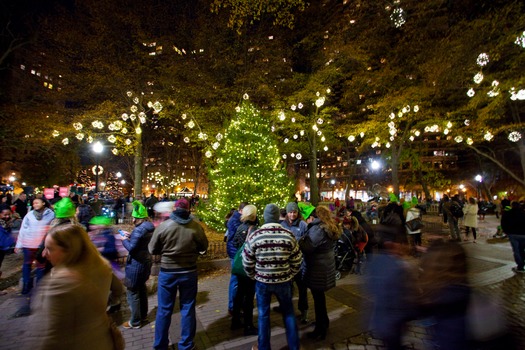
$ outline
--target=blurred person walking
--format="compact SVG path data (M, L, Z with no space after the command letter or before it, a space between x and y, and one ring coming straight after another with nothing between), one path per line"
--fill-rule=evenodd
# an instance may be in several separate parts
M133 219L133 223L135 227L131 233L122 231L123 236L122 243L124 247L128 252L128 256L126 261L124 285L127 287L127 299L131 312L131 316L130 320L123 323L122 326L127 329L132 328L139 328L147 323L148 303L148 297L146 283L149 278L151 272L152 260L151 254L149 253L148 246L155 228L148 215L147 209L138 201L134 201L132 215Z
M437 241L430 246L422 258L420 266L420 275L418 281L418 289L420 293L417 298L417 307L421 317L430 318L434 320L431 334L437 349L456 350L468 349L467 334L467 312L471 291L467 279L467 266L465 250L457 242L449 242Z
M463 208L464 216L463 223L465 227L465 241L469 241L469 230L472 230L473 238L473 243L476 243L477 236L477 232L476 230L478 226L478 205L475 198L470 197L467 204Z
M264 224L257 230L253 232L247 237L244 250L242 254L244 269L248 277L255 280L258 312L258 344L253 346L252 349L265 350L271 349L270 303L272 295L275 294L279 302L285 327L288 346L289 350L298 350L300 346L297 326L292 299L292 281L295 275L299 272L302 260L302 255L294 235L279 224L280 211L278 206L274 204L268 204L265 208L263 216Z
M26 348L44 350L71 349L86 350L90 349L113 350L114 346L110 323L105 311L109 291L116 293L122 292L122 285L113 277L109 264L103 259L90 241L86 232L80 225L64 224L52 228L46 236L43 256L50 261L53 266L52 272L43 279L32 302L32 314L29 319L24 338L29 343Z
M366 283L367 288L374 303L370 320L370 325L373 335L383 341L387 350L399 350L403 349L401 341L407 321L413 318L414 314L413 298L414 280L407 263L404 259L406 252L406 234L395 230L383 232L381 249L374 256L373 261L369 264Z
M31 276L32 265L36 258L38 249L45 236L51 222L55 217L55 213L50 209L45 207L44 199L38 198L33 199L33 209L23 219L15 247L15 252L22 252L24 257L22 271L22 277L23 283L22 294L28 294L33 287L33 282ZM45 270L45 263L36 261L36 278L38 282L43 277Z
M196 332L196 319L195 308L197 292L197 260L199 253L208 250L208 241L203 229L190 215L190 209L188 201L182 198L175 203L174 210L168 219L160 224L155 230L148 246L150 254L161 255L160 271L158 279L158 307L156 319L154 349L168 349L169 341L168 336L177 290L179 295L181 321L181 338L178 344L178 350L189 350L195 348L194 339Z
M318 206L310 215L307 220L307 231L303 237L299 240L299 245L304 257L305 265L303 274L303 278L307 286L311 291L314 300L315 320L315 327L313 331L308 333L308 337L317 340L324 340L329 326L329 319L327 314L327 310L325 292L335 286L335 255L334 251L336 243L342 233L342 228L336 223L331 214L329 209L323 206Z

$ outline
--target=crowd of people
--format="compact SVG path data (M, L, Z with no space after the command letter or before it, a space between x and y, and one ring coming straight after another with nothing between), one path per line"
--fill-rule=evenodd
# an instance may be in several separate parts
M232 330L243 328L245 336L258 335L258 340L252 349L271 349L270 312L278 312L282 315L289 349L300 349L298 323L310 324L308 294L311 293L315 318L307 337L313 341L325 340L330 326L325 293L336 285L336 248L339 240L348 238L356 254L354 273L362 274L362 265L366 264L366 284L375 304L370 324L374 334L383 340L388 349L400 349L404 327L410 319L432 319L434 344L443 349L464 349L468 346L466 309L471 291L467 282L466 255L458 241L468 239L471 231L475 243L477 236L478 207L473 197L464 204L457 197L445 198L442 211L451 233L451 240L434 242L427 250L422 247L421 210L415 197L407 202L391 194L388 201L377 206L377 224L370 225L352 200L336 203L334 208L294 201L281 208L274 204L266 205L262 214L258 214L256 206L244 202L227 214L225 241L232 268L228 305ZM28 303L20 308L16 316L30 316L31 326L26 340L36 349L81 348L94 345L86 340L96 334L97 349L120 349L123 345L122 335L106 315L119 310L125 285L130 317L120 329L138 329L148 323L148 294L146 285L151 273L153 256L160 256L154 349L167 349L171 342L168 335L176 296L179 295L181 322L178 349L193 349L196 330L197 258L207 250L208 240L201 225L191 212L191 203L183 198L173 203L162 222L153 224L151 210L158 203L150 197L143 202L138 200L132 202L133 230L114 233L112 219L100 215L88 204L76 203L70 195L49 205L42 197L36 197L27 205L27 196L21 195L11 205L3 204L0 208L0 266L6 251L12 248L23 255L21 294L28 296ZM524 272L525 236L520 231L525 223L525 211L519 203L514 202L502 208L502 229L509 237L517 265L516 272ZM117 237L126 251L125 271L119 276ZM409 269L405 259L409 254L420 258L418 274ZM292 301L294 288L298 291L297 315ZM279 305L270 309L272 295L277 298ZM460 219L465 226L464 239L459 229ZM19 220L17 237L11 233ZM257 323L254 318L254 304L257 310ZM66 329L68 337L60 336Z

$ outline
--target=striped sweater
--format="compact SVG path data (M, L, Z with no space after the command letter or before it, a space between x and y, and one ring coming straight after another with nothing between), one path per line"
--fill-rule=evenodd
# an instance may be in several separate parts
M302 260L302 254L293 233L285 229L279 223L269 223L262 226L247 237L242 256L244 268L247 276L260 282L270 284L281 283L289 281L297 274L300 268Z

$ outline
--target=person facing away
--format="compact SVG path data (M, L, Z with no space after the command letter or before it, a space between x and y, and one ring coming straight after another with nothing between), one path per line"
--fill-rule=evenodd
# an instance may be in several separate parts
M229 219L227 225L227 230L228 234L226 244L227 253L230 259L231 264L232 268L235 255L237 250L233 243L233 238L237 230L241 223L240 219L242 214L243 208L249 204L245 202L241 202L237 211L235 211ZM238 286L237 275L231 274L228 293L228 312L231 316L233 312L233 304Z
M15 247L15 252L19 253L22 252L24 257L22 271L23 287L22 294L28 294L31 290L33 286L31 275L32 265L36 258L38 249L45 236L49 226L55 217L55 213L50 209L45 207L45 202L40 198L33 199L33 209L24 218L21 225L17 241ZM45 263L36 261L36 277L38 282L42 278L45 272Z
M508 206L503 212L501 220L501 225L503 232L508 235L513 252L513 256L517 266L513 268L513 271L520 273L525 273L525 229L524 231L525 223L525 213L518 202L512 201L510 208Z
M258 313L258 345L253 347L262 350L271 349L270 341L271 337L270 312L271 295L275 294L279 302L285 327L288 346L290 350L299 350L299 339L297 325L292 300L292 281L295 275L299 272L302 260L302 255L294 235L289 231L283 228L279 221L280 211L278 206L274 204L268 204L265 208L263 217L265 222L259 229L253 232L247 237L245 247L242 254L244 269L248 277L256 280L256 290Z
M233 310L231 325L231 329L234 330L244 326L244 335L256 335L258 332L253 323L253 311L255 291L255 281L244 275L239 274L237 277L238 285L237 292L234 299ZM233 244L239 249L241 249L245 241L247 236L258 228L259 224L257 216L257 208L253 205L248 205L243 208L243 213L241 217L241 224L238 228L233 240ZM241 322L241 308L243 311L243 318L244 322Z
M179 295L181 321L181 338L178 344L178 350L189 350L195 348L194 339L196 332L196 317L195 308L197 292L197 260L199 253L208 250L208 240L202 227L190 215L190 207L188 201L182 198L175 203L174 210L168 219L160 224L155 230L148 246L151 255L161 255L160 270L158 278L158 308L156 318L154 348L163 350L168 349L169 341L168 336L177 291Z
M459 227L459 218L453 215L453 210L452 206L461 206L458 196L456 195L450 200L448 196L444 195L443 214L446 219L447 224L448 222L451 238L451 240L456 241L461 241L461 235Z
M471 230L473 235L473 242L476 243L477 235L476 230L478 226L478 206L474 197L470 197L467 204L463 207L464 216L463 223L465 227L465 241L468 241L469 237L469 230Z
M332 216L329 209L323 206L318 206L311 214L307 220L308 226L307 231L303 237L299 240L299 245L304 257L305 264L305 268L303 272L303 278L307 286L311 291L314 300L315 318L315 329L307 334L309 338L317 340L324 340L329 326L329 320L327 312L325 292L335 286L335 255L334 251L337 240L341 237L342 229L335 221Z
M307 232L307 223L303 220L299 214L299 208L297 202L289 202L286 206L286 214L285 219L281 221L281 225L286 229L292 232L297 241ZM300 319L302 324L308 323L308 308L307 288L302 273L298 273L293 279L297 286L299 295L298 302L298 309L301 313ZM304 270L304 261L301 269Z
M124 283L127 288L127 298L131 313L131 318L122 324L123 328L127 329L134 328L140 328L147 323L148 303L148 297L146 283L149 278L151 272L152 260L151 254L149 253L148 246L155 228L149 218L147 210L139 201L134 201L132 214L133 222L135 227L131 233L122 231L124 235L122 239L122 243L124 247L128 252L125 269L125 276Z
M80 225L68 224L62 224L51 229L46 237L43 255L54 266L50 274L46 275L42 281L32 301L32 313L29 319L23 341L28 343L21 348L29 349L50 350L74 349L85 350L91 349L110 350L114 349L109 320L106 314L106 305L109 292L116 293L122 293L122 285L113 275L109 264L103 259L90 241L86 232Z

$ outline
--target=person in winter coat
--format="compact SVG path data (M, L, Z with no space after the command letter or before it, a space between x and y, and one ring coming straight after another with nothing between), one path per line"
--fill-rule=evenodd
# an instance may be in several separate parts
M294 202L289 202L286 207L286 215L285 219L281 221L281 225L286 229L292 232L298 241L307 232L307 223L300 217L298 204ZM298 299L298 309L301 313L300 320L302 324L308 324L308 306L307 289L302 273L299 273L293 278L297 286L299 296ZM304 263L301 267L304 268Z
M407 224L406 226L406 230L411 242L411 251L414 256L419 256L418 247L421 247L422 243L422 238L421 229L410 230ZM406 221L407 223L417 218L421 217L421 210L417 207L418 201L416 197L413 197L408 210L406 212Z
M233 330L244 326L244 334L245 336L258 334L258 330L253 326L253 312L255 292L255 281L244 275L237 275L238 286L233 305L233 310L231 328ZM253 205L248 205L244 207L241 217L241 224L238 228L233 240L233 245L239 249L242 247L245 242L247 236L258 228L259 224L257 216L257 208ZM241 321L241 309L243 310L244 324Z
M45 350L71 349L86 350L90 349L113 350L114 346L108 318L106 314L106 305L109 291L116 293L122 293L122 284L114 278L109 264L103 259L90 241L86 232L80 225L68 224L62 224L50 229L46 237L43 255L53 266L51 273L46 275L41 282L32 300L32 313L25 328L26 332L22 338L21 348Z
M243 208L249 203L241 202L237 211L233 213L228 221L227 225L227 229L228 235L226 240L227 244L226 245L227 253L230 259L231 264L233 267L233 260L235 256L237 250L233 244L233 238L236 234L237 230L241 223L240 219L242 214ZM231 274L229 286L228 297L228 312L231 316L233 312L233 303L238 286L237 275Z
M510 208L506 207L503 211L501 222L502 229L508 236L513 251L513 255L517 266L512 268L514 272L525 273L525 233L524 229L525 225L525 213L518 202L512 201Z
M304 257L305 264L305 268L303 273L306 284L311 291L314 300L315 318L315 329L308 333L308 337L317 340L324 340L329 326L329 321L326 304L325 291L335 287L335 256L334 249L337 241L342 234L342 230L332 217L329 209L319 205L310 215L307 220L308 226L307 233L299 240L299 245Z
M44 200L36 197L33 201L33 209L23 219L16 245L15 246L15 253L23 252L24 258L22 270L23 287L22 294L28 294L31 290L33 286L31 275L32 265L35 260L39 247L47 232L51 223L55 217L55 213L50 209L46 208ZM45 272L45 263L36 261L36 277L38 282L42 278Z
M10 207L4 204L0 206L0 269L2 264L4 257L8 251L12 248L15 242L14 238L11 234L11 224L12 222L11 217L12 213ZM0 270L0 278L2 274Z
M465 229L465 241L469 241L469 230L472 230L473 238L474 238L473 243L476 243L477 235L476 229L478 226L478 206L474 197L470 197L467 204L463 208L464 215L463 222Z
M149 278L151 270L152 260L151 254L149 253L148 246L155 228L149 218L147 209L138 201L134 201L132 215L135 227L131 233L123 231L121 233L123 236L122 243L125 249L128 250L128 255L125 268L125 276L124 283L127 288L127 298L131 313L131 317L129 321L124 322L122 326L126 329L142 327L147 322L148 302L146 283Z
M208 247L208 240L202 227L190 214L190 206L187 200L183 198L175 202L174 209L168 219L162 222L155 230L148 246L150 253L154 255L161 255L160 270L158 278L158 289L157 293L158 305L156 317L154 349L167 349L169 342L168 337L176 295L179 294L181 325L180 339L178 343L178 350L189 350L195 348L194 339L196 332L196 316L195 309L198 286L197 259L200 253L206 251Z

